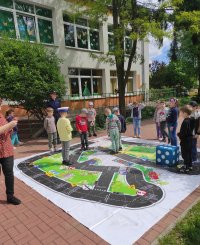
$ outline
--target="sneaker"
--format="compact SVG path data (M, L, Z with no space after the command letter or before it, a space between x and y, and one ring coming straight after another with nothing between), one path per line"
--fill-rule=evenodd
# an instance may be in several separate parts
M181 173L185 173L186 169L185 166L181 166L183 167L179 168L179 170Z
M119 147L119 151L123 150L122 149L122 147Z
M92 137L91 133L90 132L89 137Z
M87 146L86 145L85 150L89 150L89 147Z
M95 133L94 132L93 136L97 137L97 134Z
M193 171L193 167L189 167L189 171Z
M48 149L51 151L49 152L54 152L54 149L52 148Z
M18 145L19 146L21 146L25 144L23 142L19 142Z
M66 166L70 166L74 164L70 163L70 161L63 161L62 164Z
M21 201L17 198L14 196L7 196L7 203L10 204L17 205L21 204Z
M58 150L58 148L56 147L54 147L54 152L57 152Z
M116 152L111 150L110 153L111 155L115 155L116 153Z
M81 151L85 151L85 147L81 147Z
M142 137L139 135L136 137L140 139Z

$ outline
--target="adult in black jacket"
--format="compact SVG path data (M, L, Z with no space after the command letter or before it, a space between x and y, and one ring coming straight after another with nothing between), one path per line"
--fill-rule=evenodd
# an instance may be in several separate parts
M119 150L122 150L121 135L121 133L125 133L126 131L126 121L123 115L121 115L118 107L114 107L116 108L113 108L113 114L117 115L121 123L121 128L119 140Z
M193 131L194 129L190 116L192 112L191 106L187 105L183 107L180 110L184 119L181 126L180 131L178 134L178 136L180 139L181 151L182 157L184 160L184 166L179 170L182 172L188 172L192 170L192 147Z
M200 114L198 110L198 105L196 101L191 101L189 105L191 106L193 111L192 110L191 118L191 122L193 126L194 130L193 132L192 149L192 161L195 162L198 160L197 157L197 140L199 136L200 132Z
M50 91L50 98L47 103L47 108L49 107L53 109L54 110L54 114L53 114L55 118L56 124L58 120L60 116L60 115L57 109L61 107L61 103L60 99L57 98L57 94L56 91L52 91L51 93Z

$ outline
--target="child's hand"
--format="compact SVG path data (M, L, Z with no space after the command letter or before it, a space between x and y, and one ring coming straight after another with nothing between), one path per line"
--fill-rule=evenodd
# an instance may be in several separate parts
M15 128L13 127L17 126L18 121L16 120L14 120L10 122L10 124L11 128Z

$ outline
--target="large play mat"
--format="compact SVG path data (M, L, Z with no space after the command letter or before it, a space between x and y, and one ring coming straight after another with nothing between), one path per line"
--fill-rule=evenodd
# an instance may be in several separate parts
M200 184L200 180L199 176L187 176L174 173L169 169L156 166L156 146L158 142L135 140L131 138L123 137L123 149L119 154L113 155L109 155L110 141L107 137L103 137L90 142L90 150L81 152L79 144L72 146L70 152L70 160L75 163L69 167L62 165L61 152L50 154L49 152L26 159L17 162L16 171L16 176L35 189L50 200L70 214L82 223L112 244L131 244L136 240L158 220L196 188ZM124 237L120 230L123 224L127 227ZM109 224L114 224L109 228Z

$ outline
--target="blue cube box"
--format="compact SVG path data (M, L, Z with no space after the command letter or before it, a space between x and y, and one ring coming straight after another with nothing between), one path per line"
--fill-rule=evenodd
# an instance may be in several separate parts
M156 164L161 165L165 165L172 166L176 165L179 161L179 157L180 151L178 146L164 145L160 145L156 147Z

